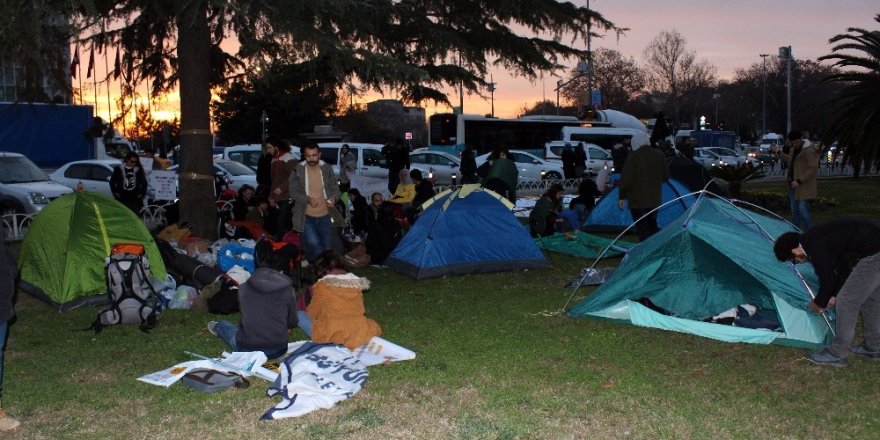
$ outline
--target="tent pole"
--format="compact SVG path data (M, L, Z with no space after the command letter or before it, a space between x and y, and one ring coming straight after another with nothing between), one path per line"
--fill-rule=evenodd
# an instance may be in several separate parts
M789 262L792 268L803 285L806 288L808 293L812 300L815 300L816 296L804 278L801 274L797 269L794 262ZM820 314L823 318L830 331L832 336L836 336L836 332L829 319L825 312L821 312Z

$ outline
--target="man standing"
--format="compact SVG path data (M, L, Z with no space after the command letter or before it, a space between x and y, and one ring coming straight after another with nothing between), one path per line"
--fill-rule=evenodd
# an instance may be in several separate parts
M289 192L294 202L292 221L292 230L302 233L307 261L312 262L324 251L332 248L331 233L331 223L343 221L334 204L341 194L331 166L321 160L319 148L316 144L307 144L302 147L303 159L294 169L290 176L289 183Z
M861 219L838 219L818 225L801 234L790 232L780 235L774 245L774 253L778 260L799 263L810 261L819 279L820 286L817 296L807 305L811 310L820 313L836 306L836 334L829 348L808 354L806 358L819 365L842 367L846 365L849 352L871 359L880 360L880 222ZM862 317L864 341L861 345L851 346L860 312Z
M397 139L392 143L384 147L382 153L385 157L387 162L389 171L388 174L389 181L388 186L389 193L394 194L400 181L399 175L401 170L410 168L410 161L408 149L405 148L401 139Z
M357 168L357 159L354 153L350 149L349 144L342 144L340 151L339 168L340 174L339 178L340 186L340 190L344 192L348 191L350 188L350 180L351 176L356 174Z
M623 168L619 185L619 198L618 205L621 210L628 204L633 220L637 221L636 226L640 242L644 241L659 230L657 223L657 213L655 209L662 203L662 184L669 179L669 173L664 154L660 151L645 144L633 148L632 152L628 154Z
M804 231L810 228L810 202L817 197L817 179L819 153L808 140L804 139L801 130L792 130L788 135L789 145L783 148L780 153L780 157L788 167L787 178L789 202L792 215L792 223Z

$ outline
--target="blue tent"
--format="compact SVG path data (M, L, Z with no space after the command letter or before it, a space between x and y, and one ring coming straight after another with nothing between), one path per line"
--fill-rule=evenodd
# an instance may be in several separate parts
M461 274L516 270L548 267L548 262L525 228L512 213L513 205L504 198L493 192L473 184L442 192L423 204L424 210L417 221L386 260L385 264L406 275L419 279Z
M631 225L634 221L628 209L619 209L618 204L618 186L614 188L601 198L585 220L583 229L589 231L622 231ZM682 198L672 203L667 203L692 192L683 185L674 179L670 179L662 186L662 201L665 205L658 211L657 222L661 229L671 223L684 212L693 205L697 196L690 196Z

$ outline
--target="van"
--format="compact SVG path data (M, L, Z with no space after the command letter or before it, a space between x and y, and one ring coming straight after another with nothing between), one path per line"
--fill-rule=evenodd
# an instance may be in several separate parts
M649 143L649 137L646 130L630 128L602 127L562 127L562 141L571 143L573 146L580 142L587 144L592 144L609 151L615 144L620 143L625 139L629 139L632 146L645 145Z
M262 144L244 144L242 145L237 145L225 148L223 151L223 158L244 164L256 170L258 166L259 160L262 153ZM301 160L301 156L300 149L295 146L291 146L291 153L297 161Z
M612 159L609 151L591 143L584 143L584 148L587 155L587 173L591 176L595 176L602 170L606 168L611 169L613 165ZM566 142L562 141L552 141L545 144L545 160L556 163L561 163L561 155L565 147ZM572 143L572 148L578 143Z
M382 155L382 144L376 144L353 142L325 142L327 143L317 143L321 154L321 159L325 162L332 165L335 175L339 175L340 150L342 146L347 144L357 160L357 175L365 177L371 177L384 179L388 177L388 167L386 159Z

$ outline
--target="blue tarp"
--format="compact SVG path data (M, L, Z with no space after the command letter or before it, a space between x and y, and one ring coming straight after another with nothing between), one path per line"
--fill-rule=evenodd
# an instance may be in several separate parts
M477 185L465 185L460 188L443 192L434 197L416 222L386 260L385 264L406 275L419 279L461 274L515 270L546 267L548 262L527 231L511 211L512 205L494 192L482 189Z
M35 104L0 104L0 151L15 152L26 156L41 168L55 168L72 161L94 158L93 139L85 133L93 124L93 112L91 106Z

